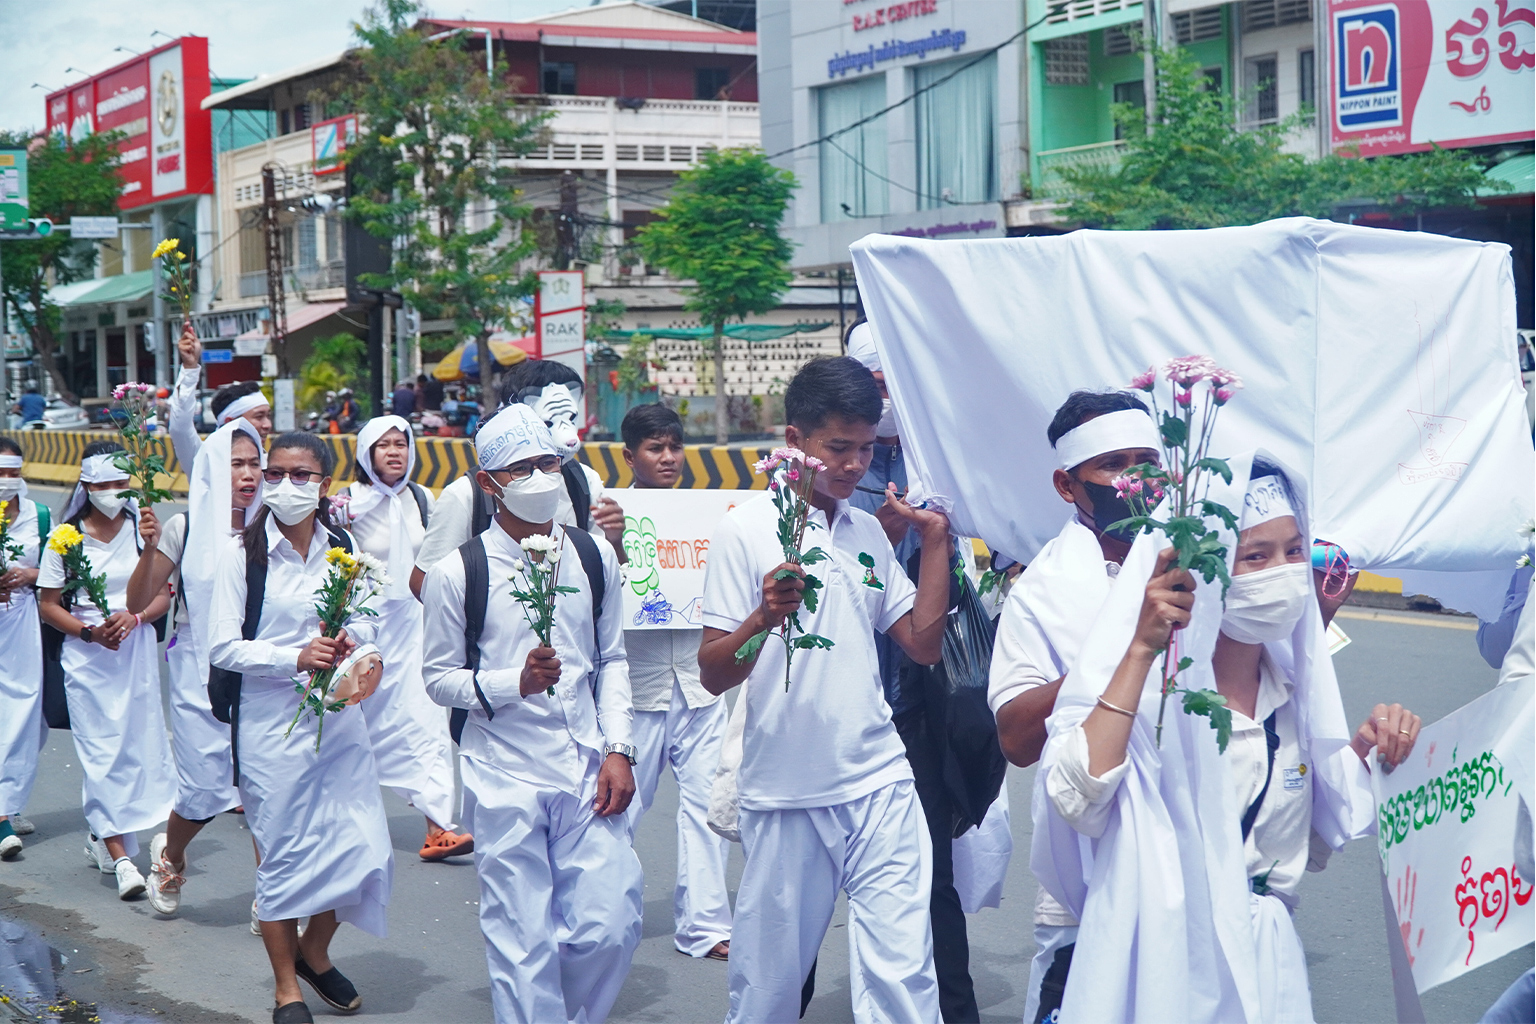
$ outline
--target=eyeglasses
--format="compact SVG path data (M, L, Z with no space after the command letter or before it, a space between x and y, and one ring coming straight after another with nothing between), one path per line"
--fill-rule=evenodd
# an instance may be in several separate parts
M287 476L297 486L305 486L313 478L318 480L322 478L323 474L317 471L301 470L285 471L268 468L262 472L263 479L270 484L278 484Z
M547 455L521 461L501 471L506 472L513 481L529 478L535 469L546 474L551 474L559 472L562 460L560 456L552 455Z

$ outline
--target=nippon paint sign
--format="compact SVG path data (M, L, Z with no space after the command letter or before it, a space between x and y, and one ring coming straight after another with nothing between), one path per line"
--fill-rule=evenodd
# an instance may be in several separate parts
M190 194L213 193L211 117L200 105L210 90L206 38L187 36L50 95L45 100L47 130L74 141L96 132L121 132L117 148L118 173L122 181L121 209L129 209Z
M1394 0L1329 0L1329 20L1331 60L1331 134L1334 147L1357 147L1363 157L1423 150L1432 147L1474 146L1536 138L1536 0Z

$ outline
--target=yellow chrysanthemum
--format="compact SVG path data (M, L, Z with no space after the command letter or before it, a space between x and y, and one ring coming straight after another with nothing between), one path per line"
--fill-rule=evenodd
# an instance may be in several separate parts
M53 529L49 534L48 543L49 549L62 556L71 549L82 544L83 536L78 529L68 523L63 523Z
M357 566L355 558L340 547L332 547L327 554L327 560L330 564L338 566L348 571L356 570Z
M185 253L178 250L175 254L177 259L181 261L185 261L188 257Z
M179 238L169 238L160 242L152 252L152 258L159 258L178 249L179 245Z

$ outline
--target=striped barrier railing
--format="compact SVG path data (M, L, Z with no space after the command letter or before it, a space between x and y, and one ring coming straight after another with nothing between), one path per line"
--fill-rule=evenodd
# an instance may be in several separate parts
M32 480L72 485L77 481L82 450L91 442L118 438L112 431L0 431L21 445L25 462L23 475ZM753 475L752 464L769 454L769 447L739 448L714 445L686 445L680 486L686 488L733 489L764 489L767 479ZM475 467L472 441L462 438L423 437L416 440L416 462L413 481L436 492ZM614 442L593 442L584 444L577 457L597 472L607 487L627 487L634 479L622 456L622 444ZM355 480L356 436L322 434L316 435L337 453L337 486ZM164 453L169 474L159 482L173 491L186 492L186 477L167 440Z

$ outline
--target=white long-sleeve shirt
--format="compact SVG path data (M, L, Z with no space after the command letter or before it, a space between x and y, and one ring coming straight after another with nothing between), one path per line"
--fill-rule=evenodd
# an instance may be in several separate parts
M1332 851L1312 831L1312 767L1298 735L1293 687L1265 652L1260 663L1260 685L1253 719L1234 709L1232 738L1224 756L1240 813L1244 813L1264 788L1268 762L1264 720L1274 711L1279 742L1268 790L1245 844L1245 863L1250 880L1264 876L1271 891L1293 907L1304 870L1322 871ZM1090 775L1088 741L1081 725L1069 732L1060 757L1051 766L1045 788L1056 809L1073 828L1095 839L1103 834L1114 806L1114 795L1130 766L1129 757L1100 777Z
M223 551L214 585L210 640L210 664L244 674L243 687L284 685L301 674L296 662L304 647L321 632L315 608L315 592L323 585L329 568L325 555L332 544L326 531L317 524L307 553L300 555L282 534L274 516L268 515L265 528L268 545L268 565L260 623L256 638L246 641L242 634L247 594L245 553L237 537ZM372 616L355 616L345 624L349 637L360 645L374 641L378 622Z
M179 371L176 383L168 403L169 407L167 431L171 439L173 449L183 472L190 476L196 455L201 448L202 440L196 429L197 411L197 394L201 380L201 367L188 368L183 366Z
M527 559L519 545L495 520L482 535L490 584L484 628L480 637L481 665L477 681L495 717L487 716L474 691L475 674L465 667L465 579L463 561L456 553L440 559L427 575L422 594L425 613L424 678L428 695L439 705L469 710L460 750L519 779L579 794L587 771L607 743L632 744L632 703L622 624L622 581L617 558L607 540L595 538L602 560L606 590L593 639L592 590L573 544L558 530L562 556L557 584L576 588L576 592L560 594L556 600L553 645L562 666L553 698L541 692L523 698L519 682L529 651L540 644L517 601L511 596L514 562ZM596 696L589 682L595 672Z

